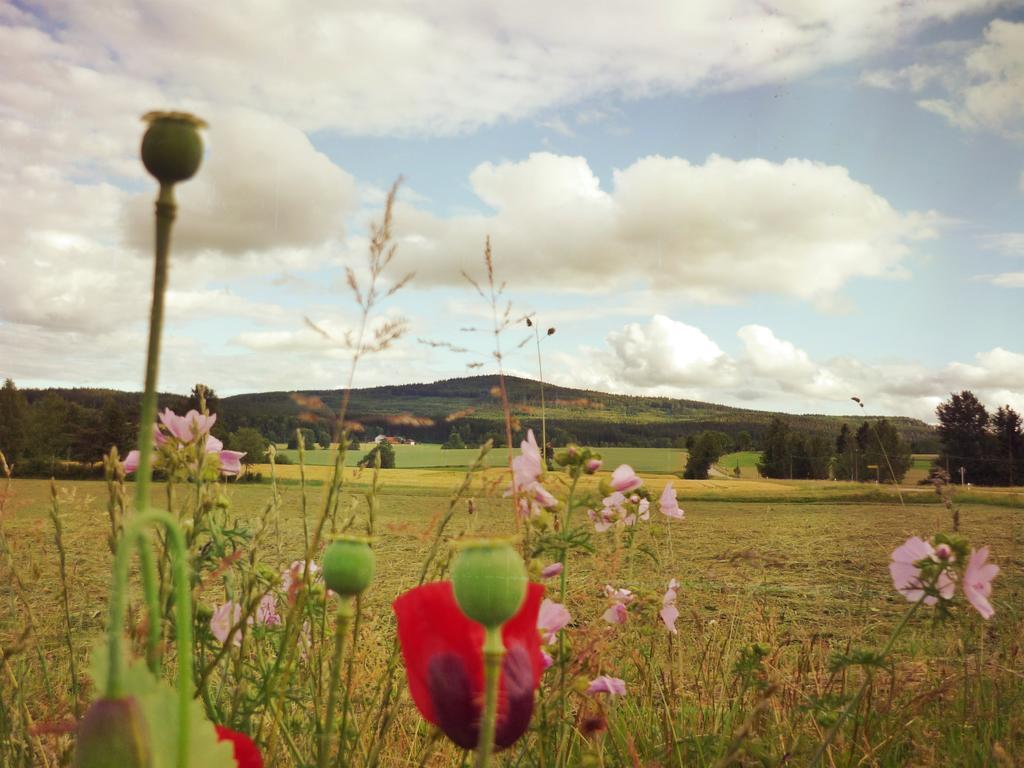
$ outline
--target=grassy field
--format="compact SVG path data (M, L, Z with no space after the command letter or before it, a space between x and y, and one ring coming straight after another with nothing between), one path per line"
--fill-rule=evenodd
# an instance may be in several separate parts
M886 572L889 552L907 536L948 528L948 514L928 488L913 493L904 507L891 489L832 483L743 480L675 481L688 519L672 523L656 514L628 550L612 535L593 538L599 556L573 555L567 603L575 618L573 642L589 649L570 670L575 680L606 674L626 679L631 696L603 707L587 697L573 697L581 712L608 718L608 732L594 742L582 742L580 755L607 765L627 764L630 749L647 765L676 754L678 765L713 765L727 752L733 732L756 706L761 715L737 764L752 765L751 754L770 754L772 766L789 750L802 755L828 724L828 702L855 682L828 673L831 654L880 644L907 604L893 591ZM1024 756L1024 663L1019 644L1024 621L1024 530L1020 496L974 493L961 504L962 531L974 541L990 543L1002 570L994 597L998 617L986 624L962 605L951 621L939 626L922 614L899 643L895 666L876 682L874 731L852 748L872 765L991 765L993 743L1011 755ZM3 568L18 571L23 587L4 577L0 591L0 646L13 648L27 625L32 641L4 662L15 684L7 700L25 700L35 720L58 722L69 715L67 655L48 482L23 480L12 483L2 523L10 555ZM378 497L378 562L383 564L366 600L364 658L354 681L357 691L368 692L383 669L383 651L394 630L388 602L414 583L426 542L462 474L452 469L384 470ZM78 670L104 626L111 556L107 548L106 485L95 481L62 484L59 497L69 575L69 612ZM515 533L516 527L500 494L507 480L499 470L482 473L451 522L448 535ZM326 485L282 483L278 529L262 557L276 570L298 556L303 538L303 493L307 510L319 509ZM382 765L406 765L427 747L421 722L405 698ZM264 484L235 484L224 489L239 523L255 528L271 490ZM632 588L640 599L630 608L631 624L616 629L602 621L604 584ZM752 642L769 649L759 676L773 693L760 698L737 677L735 664ZM656 616L669 577L681 581L679 634L670 646ZM428 765L458 765L461 754L444 743L430 747ZM358 515L371 473L351 472L352 508ZM664 729L669 721L684 734L674 751L664 752ZM209 584L199 596L212 607L224 594ZM645 482L657 493L666 476L646 473ZM309 479L323 479L327 468L308 467ZM299 467L279 467L279 476L297 477ZM47 748L57 753L61 737L48 735ZM597 488L593 478L577 490L585 496ZM652 677L652 662L659 659L664 677ZM157 486L153 499L163 501L165 488ZM275 764L292 765L283 754ZM538 765L534 753L523 764ZM559 494L558 478L548 483Z
M686 450L659 448L629 448L610 447L599 449L606 466L614 467L624 462L641 472L658 473L682 473L687 459ZM396 465L398 469L447 468L461 468L466 466L476 457L477 449L456 449L442 450L439 444L419 444L415 445L395 445ZM716 462L715 467L723 475L733 478L735 468L739 465L741 479L754 480L760 478L757 466L760 459L760 451L745 451L726 454ZM913 486L926 477L936 455L928 454L917 454L912 457L912 465L902 483L906 486ZM330 449L313 449L305 452L305 464L310 467L333 466L336 452ZM353 467L373 447L373 443L363 443L358 451L352 449L346 456L346 466ZM280 449L279 453L294 463L298 463L298 450ZM496 449L491 456L491 464L504 464L504 452Z
M606 466L616 466L623 463L628 463L639 471L671 473L682 472L686 461L686 451L674 449L610 447L599 449ZM415 445L394 445L397 469L410 469L448 467L464 468L473 461L479 450L474 448L460 449L442 449L439 444L419 444ZM333 466L335 459L335 451L330 449L314 449L305 452L305 463L310 466ZM351 450L346 454L346 466L354 467L365 454L373 447L373 443L363 443L359 451ZM285 449L278 452L294 463L298 464L298 451ZM493 464L504 463L505 453L497 449L491 455Z

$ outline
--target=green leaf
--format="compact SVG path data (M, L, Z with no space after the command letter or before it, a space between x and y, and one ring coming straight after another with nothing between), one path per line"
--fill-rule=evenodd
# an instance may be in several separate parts
M178 693L166 680L155 678L141 660L129 664L124 677L125 695L136 698L146 720L153 756L152 768L176 768L178 748ZM219 742L213 724L209 722L199 701L192 697L189 707L190 740L188 765L194 768L237 768L231 742ZM94 647L90 662L90 673L98 691L102 691L108 659L105 643L101 641Z

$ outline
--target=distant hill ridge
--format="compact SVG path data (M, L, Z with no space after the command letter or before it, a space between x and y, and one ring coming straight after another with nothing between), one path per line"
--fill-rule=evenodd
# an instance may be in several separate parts
M884 417L856 413L846 416L791 414L734 407L678 398L615 394L544 384L549 437L558 445L570 440L593 445L670 445L681 437L711 428L734 436L745 430L757 441L775 416L785 419L794 430L837 434L843 422L854 425ZM493 393L498 384L498 375L478 375L426 383L387 385L352 390L347 418L370 430L403 435L422 441L443 442L455 427L469 444L493 437L499 444L504 442L503 416L500 399ZM342 398L342 389L250 393L219 398L220 428L229 432L243 426L255 427L270 438L283 441L297 426L331 429ZM539 431L541 402L539 381L506 375L505 380L512 412L521 431L532 426ZM114 397L126 407L137 407L139 394L113 390L77 388L50 390L22 390L32 400L51 390L86 407L97 407L108 397ZM938 443L934 428L919 420L906 417L886 417L919 453L935 450ZM163 394L160 405L181 409L188 400L183 395Z

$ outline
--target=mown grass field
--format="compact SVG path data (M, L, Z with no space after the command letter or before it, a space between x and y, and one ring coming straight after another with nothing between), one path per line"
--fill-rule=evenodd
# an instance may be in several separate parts
M655 514L628 551L612 534L593 538L597 556L573 554L566 602L574 616L573 642L586 649L571 671L582 680L602 673L626 679L630 696L601 705L584 696L574 700L583 713L607 715L609 732L594 738L594 753L604 765L652 765L669 718L677 729L679 765L714 765L754 707L760 707L741 766L789 764L785 753L807 754L807 745L824 732L828 717L814 709L833 692L847 690L846 677L829 676L830 655L881 643L907 605L892 588L887 571L889 553L908 536L950 528L948 514L931 489L907 490L903 506L890 488L837 483L743 480L675 481L687 520L673 523ZM867 765L1014 765L994 762L993 744L1013 759L1024 757L1024 529L1021 497L1006 492L961 497L962 532L979 544L989 544L1002 570L995 587L996 618L986 624L962 602L951 620L939 625L923 612L897 645L896 664L876 681L874 733L859 735ZM4 663L37 721L63 722L69 711L57 551L49 518L50 488L46 481L15 480L7 497L3 528L10 555L3 569L16 568L24 587L6 577L0 586L0 644L8 649L28 626L32 638ZM463 474L455 470L399 469L382 472L378 517L378 575L366 598L365 654L355 681L359 692L371 690L394 631L389 601L413 584L430 532ZM78 667L84 669L89 649L104 627L110 566L105 483L63 483L58 494L68 561L70 613ZM298 466L277 468L281 483L280 528L264 558L277 569L299 556L303 534L303 493L309 517L319 509L325 484L297 482ZM452 519L448 536L516 533L499 470L482 473ZM427 731L406 697L386 752L385 765L417 764ZM773 692L761 702L733 673L741 649L756 641L769 649L763 673ZM224 489L241 524L255 526L271 491L266 484L232 484ZM627 587L639 594L628 625L615 628L602 621L604 584ZM669 577L681 581L679 634L671 646L656 614ZM349 474L351 513L360 516L370 473ZM462 753L441 742L425 765L458 766ZM657 493L667 477L646 472L644 481ZM199 597L211 605L224 598L212 584ZM307 467L307 478L323 480L327 467ZM651 676L652 659L661 659L664 677ZM579 490L584 496L597 488L590 478ZM153 500L164 502L164 487L156 486ZM749 757L758 752L772 757L761 763Z

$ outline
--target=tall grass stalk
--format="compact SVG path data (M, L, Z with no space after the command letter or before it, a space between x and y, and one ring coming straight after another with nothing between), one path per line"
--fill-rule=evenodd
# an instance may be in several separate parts
M51 506L49 510L54 529L54 540L58 553L58 565L61 583L61 598L63 613L66 645L68 650L70 685L70 689L72 700L72 706L76 719L80 716L80 695L76 659L77 655L75 649L73 639L73 631L70 606L66 564L66 551L63 539L63 528L60 517L59 498L55 481L51 478L50 485Z

